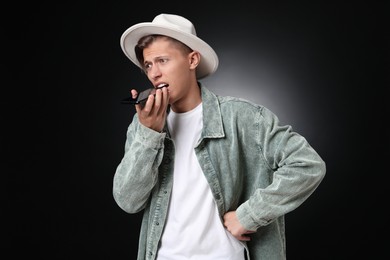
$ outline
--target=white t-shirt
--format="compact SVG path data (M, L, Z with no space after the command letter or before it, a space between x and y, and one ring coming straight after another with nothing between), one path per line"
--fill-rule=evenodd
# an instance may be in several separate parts
M194 150L200 137L202 129L202 103L192 110L184 113L176 113L171 110L167 117L168 128L175 145L175 162L173 187L166 224L161 239L161 246L158 252L157 260L182 260L186 259L203 260L244 260L244 246L224 228L218 213L217 207L206 179L199 164Z

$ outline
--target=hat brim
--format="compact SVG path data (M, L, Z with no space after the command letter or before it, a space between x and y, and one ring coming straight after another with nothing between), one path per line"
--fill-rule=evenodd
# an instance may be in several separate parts
M205 42L197 36L172 28L154 24L154 23L145 22L137 24L127 29L121 36L120 43L122 49L126 56L136 65L141 68L142 68L137 59L134 48L141 37L152 34L159 34L168 36L178 40L185 44L193 50L198 51L201 55L201 61L196 70L197 79L203 78L215 72L218 66L218 57L214 50Z

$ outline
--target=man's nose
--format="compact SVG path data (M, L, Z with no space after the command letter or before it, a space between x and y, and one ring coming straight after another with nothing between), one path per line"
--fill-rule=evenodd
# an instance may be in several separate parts
M152 67L149 73L150 73L150 76L154 79L159 77L160 75L161 77L161 69L160 71L159 66L156 65L152 66Z

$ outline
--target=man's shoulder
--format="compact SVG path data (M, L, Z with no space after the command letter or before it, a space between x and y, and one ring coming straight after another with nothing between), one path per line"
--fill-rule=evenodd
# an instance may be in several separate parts
M250 100L244 98L226 95L217 95L217 97L221 106L233 107L240 108L249 109L260 110L264 108L263 106Z
M230 113L243 113L252 111L255 112L261 112L265 107L260 104L244 98L228 95L219 94L214 92L215 91L210 90L203 86L202 90L202 94L203 100L207 105L208 108L212 108L209 106L219 106L222 111L230 111Z

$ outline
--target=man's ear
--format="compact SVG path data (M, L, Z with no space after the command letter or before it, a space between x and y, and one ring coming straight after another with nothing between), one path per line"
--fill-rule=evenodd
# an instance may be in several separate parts
M201 57L199 52L194 51L189 54L190 68L193 69L197 69L195 68L199 65Z

